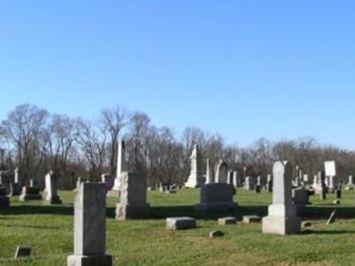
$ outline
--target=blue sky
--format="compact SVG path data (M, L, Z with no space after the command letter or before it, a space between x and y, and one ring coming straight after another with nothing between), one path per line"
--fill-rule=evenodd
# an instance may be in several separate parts
M310 1L218 0L85 1L34 1L1 1L0 6L0 120L17 105L23 103L31 103L55 112L90 118L95 117L102 108L119 104L130 110L143 111L150 115L153 123L159 126L167 125L179 132L187 126L197 126L211 132L218 132L230 142L244 146L261 137L275 140L312 136L321 142L335 144L345 148L355 149L354 125L355 73L355 3L351 1L314 0Z

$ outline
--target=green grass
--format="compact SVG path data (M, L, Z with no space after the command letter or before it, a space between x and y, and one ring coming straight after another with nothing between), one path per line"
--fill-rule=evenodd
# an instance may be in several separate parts
M216 218L233 214L240 220L243 215L252 214L267 215L267 206L271 201L271 194L265 192L258 194L239 189L236 198L240 208L234 213L215 213L201 214L194 212L193 205L198 203L199 194L198 190L186 189L174 194L166 194L155 191L149 192L148 199L151 205L152 217L146 220L116 222L114 218L115 199L108 197L107 240L107 253L113 255L114 265L355 265L355 192L344 192L341 204L338 208L338 218L334 224L328 226L324 223L333 209L333 196L329 194L327 201L321 202L317 196L311 197L312 205L306 208L303 219L312 221L313 225L310 230L299 235L288 236L262 235L260 223L248 225L240 223L236 226L224 227L217 226ZM0 210L0 265L66 265L66 257L73 252L73 235L72 231L73 217L73 192L62 191L60 194L65 204L53 206L47 206L37 201L21 203L15 198L11 198L11 208ZM198 219L198 228L194 230L180 231L165 231L165 216L191 216ZM30 259L22 260L13 260L16 245L27 245L32 247L32 255ZM208 233L216 228L226 233L222 239L208 239Z

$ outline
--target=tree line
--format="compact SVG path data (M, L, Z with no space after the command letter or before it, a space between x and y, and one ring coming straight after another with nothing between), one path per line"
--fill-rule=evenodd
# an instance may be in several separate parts
M337 174L345 181L348 175L355 173L355 152L338 148L334 146L321 144L311 137L302 138L297 140L285 140L274 142L262 138L247 147L241 147L229 144L218 134L211 134L195 127L187 127L179 136L170 127L157 127L153 125L148 115L142 112L130 112L120 106L103 109L96 118L90 120L78 117L73 118L62 114L50 114L47 110L28 104L22 104L10 111L4 120L0 122L0 141L1 155L0 168L6 171L10 179L14 169L18 167L20 180L24 185L32 177L41 185L46 172L52 170L56 173L60 187L64 189L72 189L77 178L81 176L84 180L97 181L104 172L115 178L118 142L122 137L126 142L126 154L129 170L146 175L150 186L163 182L184 184L189 174L190 164L189 157L194 145L199 145L203 160L209 158L212 167L221 159L226 161L231 169L238 171L239 175L254 176L271 174L272 165L275 160L289 160L293 165L297 165L311 177L323 168L323 162L327 160L335 160L337 164ZM215 170L211 167L212 175Z

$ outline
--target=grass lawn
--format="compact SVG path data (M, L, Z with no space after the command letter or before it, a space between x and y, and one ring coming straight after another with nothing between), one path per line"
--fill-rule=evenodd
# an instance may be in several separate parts
M201 214L193 212L193 205L198 203L199 194L198 190L186 189L174 194L164 194L157 191L149 192L148 199L152 208L152 218L145 220L116 222L114 218L115 199L108 197L107 240L107 253L113 256L114 265L355 265L355 192L344 191L342 201L338 208L338 218L334 224L327 226L325 222L332 210L333 195L328 194L328 199L322 203L316 196L311 198L312 205L306 208L303 220L311 220L313 225L308 232L292 236L262 235L261 224L248 225L240 223L236 226L224 227L217 226L216 218L231 215L237 216L239 221L243 215L250 214L267 215L267 206L271 201L271 194L264 192L258 194L239 189L236 198L240 208L234 213ZM39 200L21 204L16 198L11 198L11 208L0 210L0 265L66 265L66 258L73 252L73 192L61 191L60 195L64 202L62 205L50 206L43 205ZM198 229L183 231L165 231L165 216L191 216L198 219ZM17 245L27 245L32 247L32 255L30 259L16 261L12 258ZM208 239L208 232L217 229L224 231L225 237L217 239Z

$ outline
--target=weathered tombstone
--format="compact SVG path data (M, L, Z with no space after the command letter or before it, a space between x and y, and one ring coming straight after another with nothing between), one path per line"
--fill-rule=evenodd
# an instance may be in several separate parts
M255 189L255 181L254 177L247 177L245 178L245 182L244 186L245 190L249 190L250 191Z
M149 216L150 212L150 206L146 203L147 193L147 179L144 175L134 174L126 172L121 174L120 198L120 202L116 205L116 219L120 220L131 219L144 218Z
M36 200L40 200L42 199L39 188L35 187L28 187L24 186L22 189L21 196L20 194L19 200L21 201Z
M273 169L274 184L273 185L273 204L269 206L268 212L268 216L263 218L262 223L262 229L263 233L269 233L285 235L296 233L299 233L301 229L301 219L296 216L297 211L296 207L292 202L292 165L288 162L283 162L279 161L274 164Z
M213 182L213 181L210 170L210 160L211 159L207 158L206 163L206 183L208 184L212 184Z
M20 170L17 168L15 168L14 173L14 178L13 182L10 183L10 196L16 196L20 195L19 177L18 171Z
M74 210L74 254L68 257L68 266L76 266L93 265L112 266L112 257L105 254L106 240L106 189L104 184L100 183L81 183L78 191L75 197Z
M60 198L59 198L57 186L57 179L55 175L54 176L53 171L49 171L45 177L45 183L44 200L49 204L61 204L62 202Z
M267 181L266 188L269 193L273 192L272 191L273 186L272 181L272 177L271 175L267 175Z
M233 199L233 195L235 195L236 191L233 185L222 183L215 183L213 184L208 184L203 186L200 191L200 204L196 205L195 208L198 211L225 211L234 210L237 206Z
M6 188L2 185L0 185L0 207L9 207L10 205L9 197L7 195Z
M221 159L216 166L215 170L216 182L218 183L222 183L229 184L229 168L227 164L223 161Z
M125 156L125 142L124 140L120 140L118 144L117 164L116 171L116 177L114 180L114 185L110 191L108 192L108 196L114 197L118 197L119 196L121 181L122 172L123 173L127 171L126 167L127 167Z
M242 179L238 178L238 173L237 171L233 171L233 183L236 188L241 186L242 184L241 180Z
M114 185L114 179L108 174L102 174L101 177L101 182L105 184L106 188L106 190L107 192L113 189Z
M232 225L236 225L237 223L237 219L234 217L222 217L224 218L219 218L218 221L218 225L221 226Z
M337 176L330 176L329 179L329 192L331 192L331 193L335 191L337 189L338 185L338 180Z
M309 195L308 190L302 187L298 187L294 189L292 189L292 200L295 205L296 205L297 209L297 213L300 214L304 207L309 204Z
M185 182L185 187L194 188L201 187L205 182L203 175L203 172L201 162L201 156L200 154L198 145L195 145L191 155L190 157L191 165L190 174L186 183Z
M337 186L336 170L336 166L335 161L326 161L325 163L324 161L325 175L326 179L328 182L328 188L330 192L334 192Z
M169 230L183 230L196 228L196 219L189 217L170 217L166 219L166 228Z
M352 175L350 175L349 178L348 184L347 184L345 189L348 190L354 190L355 186L354 181L354 179Z

